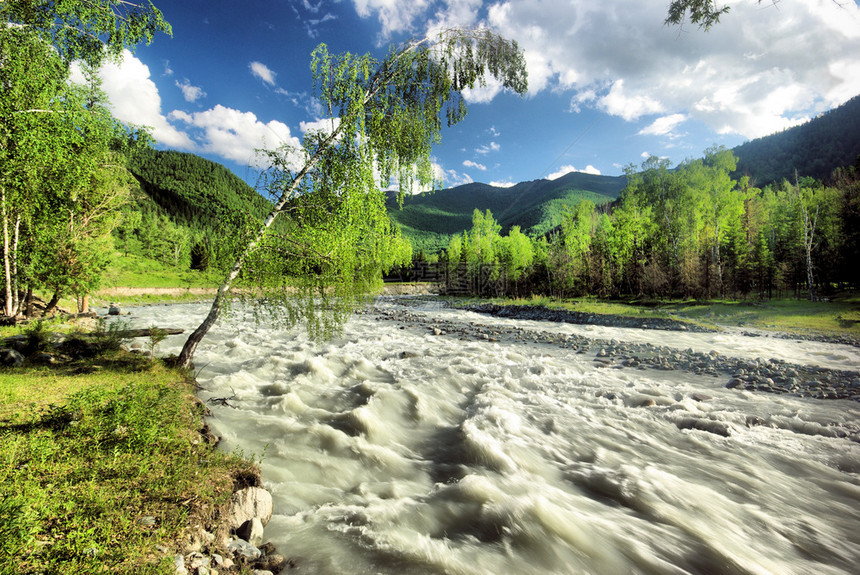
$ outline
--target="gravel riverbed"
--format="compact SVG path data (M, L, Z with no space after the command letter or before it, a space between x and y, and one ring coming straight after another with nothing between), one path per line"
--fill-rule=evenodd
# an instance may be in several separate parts
M434 319L401 307L394 309L376 306L363 311L376 315L379 321L396 321L406 326L424 325L433 335L492 341L506 341L558 346L576 354L592 355L595 366L610 369L630 368L644 370L682 371L724 379L726 387L766 393L787 394L824 400L845 399L860 402L860 372L796 364L779 359L765 358L748 359L724 356L715 351L698 352L691 349L681 350L650 343L623 342L613 339L601 339L516 327L503 327ZM502 317L552 322L581 323L643 329L707 332L717 331L710 328L668 319L643 319L559 311L533 306L478 305L467 307L470 311Z

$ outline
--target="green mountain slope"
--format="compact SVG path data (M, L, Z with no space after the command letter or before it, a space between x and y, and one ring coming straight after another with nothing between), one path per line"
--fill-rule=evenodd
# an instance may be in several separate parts
M269 211L271 204L240 178L222 165L189 153L144 149L130 158L130 169L140 183L142 189L173 219L190 226L215 228L227 222L236 222L238 214L248 214L261 218Z
M129 169L138 181L139 188L132 191L132 202L123 208L122 223L113 232L116 247L125 258L142 258L181 270L194 269L204 271L231 262L246 222L258 222L270 211L271 203L222 165L192 154L145 149L136 151L128 159Z
M762 187L767 184L795 178L795 170L799 176L809 176L823 181L838 167L853 165L860 152L860 96L857 96L842 105L806 123L775 134L745 143L733 149L738 158L737 175L749 175L757 186Z
M389 196L389 213L413 244L414 249L432 253L447 246L451 236L470 228L473 210L490 210L505 232L517 224L525 233L535 236L540 235L559 225L565 206L572 206L586 198L597 204L607 203L618 197L626 182L625 178L604 176L573 172L554 180L539 180L521 183L509 188L501 188L479 183L473 183L407 198L402 209L397 208L395 193Z

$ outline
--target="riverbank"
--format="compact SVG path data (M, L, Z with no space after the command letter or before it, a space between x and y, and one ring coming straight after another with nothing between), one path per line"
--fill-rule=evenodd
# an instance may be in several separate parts
M538 305L501 305L493 303L478 304L474 303L465 303L463 309L505 318L560 322L583 325L596 325L654 330L685 331L702 333L717 332L726 327L731 327L728 322L704 324L699 321L688 318L649 316L635 316L554 309ZM752 328L743 330L742 334L754 337L774 337L784 339L798 339L851 346L860 348L860 338L847 330L842 333L818 333L810 330L788 332L771 329Z
M216 448L218 441L204 421L210 410L196 398L197 383L185 373L169 368L145 354L124 352L109 332L100 338L85 338L76 333L61 337L41 331L20 351L23 364L0 369L0 538L0 574L77 572L166 573L237 573L284 564L284 559L257 540L254 548L229 535L252 518L242 516L236 525L236 499L249 500L245 494L262 492L258 463ZM11 347L4 354L14 357Z

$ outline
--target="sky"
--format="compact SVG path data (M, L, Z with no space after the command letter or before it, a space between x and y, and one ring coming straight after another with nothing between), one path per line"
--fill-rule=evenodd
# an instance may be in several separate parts
M856 0L727 0L731 11L709 32L688 23L679 27L665 25L667 0L246 0L153 0L173 27L173 37L162 34L100 70L115 116L123 121L150 127L159 147L195 153L223 164L253 185L262 162L255 150L287 143L298 145L305 131L318 125L324 114L313 95L309 53L321 42L332 52L386 54L388 48L443 26L484 26L518 42L526 55L530 91L523 97L501 90L493 83L465 94L470 110L463 122L442 131L442 142L433 148L433 162L444 188L477 181L502 186L579 171L615 176L652 155L668 159L672 165L700 156L712 145L733 146L804 122L860 94L860 8Z

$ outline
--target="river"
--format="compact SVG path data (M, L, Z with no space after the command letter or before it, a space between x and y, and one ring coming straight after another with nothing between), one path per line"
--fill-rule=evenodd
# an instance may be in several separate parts
M201 399L227 398L226 405L213 404L210 424L226 449L262 457L263 484L272 492L276 511L265 533L300 574L501 574L514 573L627 574L840 574L857 573L860 554L860 402L844 400L821 400L726 388L726 377L601 365L591 353L578 353L529 335L541 333L636 342L657 340L661 346L717 352L725 356L786 358L798 364L857 371L860 350L846 346L749 337L740 333L703 334L505 320L447 308L429 299L394 298L378 302L380 312L357 313L337 340L315 344L301 333L256 325L235 317L220 321L199 347L195 359ZM135 308L135 325L194 329L208 307L184 304ZM177 353L185 336L171 336L158 347L161 354ZM499 336L490 331L501 326L526 337ZM410 313L420 321L397 322L400 311ZM432 327L444 319L445 330ZM726 433L713 433L709 423Z

